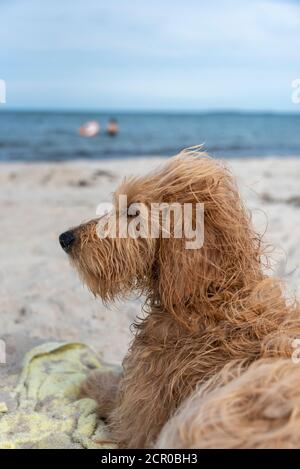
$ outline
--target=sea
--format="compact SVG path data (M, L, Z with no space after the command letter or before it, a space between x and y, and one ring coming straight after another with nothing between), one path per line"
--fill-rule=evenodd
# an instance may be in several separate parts
M169 156L174 155L184 148L200 145L214 156L226 158L242 158L275 156L283 158L289 156L300 156L300 114L229 112L174 113L96 112L8 111L0 110L0 161L58 161L80 159L98 160L103 159L136 157ZM78 130L81 125L95 119L101 126L100 134L92 138L86 138L79 135ZM119 126L118 136L110 137L105 131L107 123L110 118L116 119Z

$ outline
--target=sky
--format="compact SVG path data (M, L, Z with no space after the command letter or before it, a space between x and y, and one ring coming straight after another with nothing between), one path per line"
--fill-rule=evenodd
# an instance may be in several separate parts
M300 1L282 0L185 0L52 0L48 2L39 0L0 0L0 78L6 81L6 108L34 109L161 110L185 111L226 110L260 110L300 112L300 106L292 103L292 81L300 77Z

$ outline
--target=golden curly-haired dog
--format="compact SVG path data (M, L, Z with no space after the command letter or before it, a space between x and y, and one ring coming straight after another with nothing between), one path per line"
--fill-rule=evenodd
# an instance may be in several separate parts
M157 237L124 238L107 236L101 240L97 234L97 219L62 234L60 241L80 275L92 292L107 302L126 295L133 290L143 293L146 297L144 318L135 323L135 337L124 361L122 374L111 372L104 374L92 373L83 386L84 393L98 400L101 416L107 419L114 439L122 446L133 448L155 446L161 448L265 448L276 447L289 448L300 447L300 366L292 361L293 340L300 337L300 310L297 302L289 302L284 298L280 281L266 277L262 269L262 250L260 236L253 231L249 217L241 201L232 175L224 165L197 150L188 150L167 161L164 167L146 176L126 179L114 195L127 194L128 204L143 203L147 206L154 202L165 203L204 203L204 245L199 249L186 249L184 239Z

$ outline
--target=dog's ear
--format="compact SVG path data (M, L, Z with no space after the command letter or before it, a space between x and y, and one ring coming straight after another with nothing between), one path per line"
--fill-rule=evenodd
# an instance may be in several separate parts
M199 316L208 314L210 312L206 308L208 305L210 296L216 293L225 277L225 273L222 266L218 258L218 253L214 245L209 246L208 239L200 249L186 249L185 239L162 239L160 243L159 268L159 294L163 308L172 313L178 321L185 325L189 329L193 329L195 325L199 320ZM203 311L199 310L203 307Z
M162 307L172 313L176 319L190 329L194 329L199 323L199 319L216 320L216 316L222 317L222 305L230 300L235 294L248 285L261 275L260 262L260 238L252 231L249 217L243 207L234 181L229 171L217 162L209 158L200 159L191 158L181 166L179 163L179 175L174 184L170 182L169 186L172 190L169 201L173 201L174 197L181 203L202 203L204 210L203 224L204 234L203 246L195 249L187 249L186 239L160 239L158 250L157 278L159 295Z

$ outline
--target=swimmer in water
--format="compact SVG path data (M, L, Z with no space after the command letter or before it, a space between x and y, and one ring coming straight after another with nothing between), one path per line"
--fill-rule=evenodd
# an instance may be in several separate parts
M108 135L112 136L116 136L117 135L119 131L119 127L116 119L110 119L107 125L107 129L106 130Z
M89 138L94 137L100 133L101 129L99 123L96 121L89 121L82 125L79 129L79 133L81 136Z

